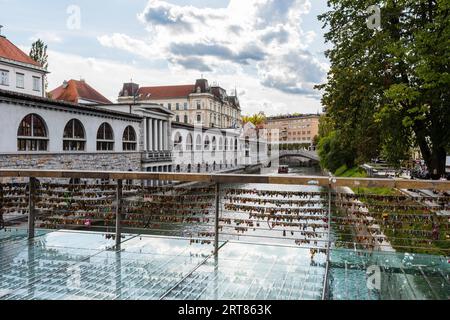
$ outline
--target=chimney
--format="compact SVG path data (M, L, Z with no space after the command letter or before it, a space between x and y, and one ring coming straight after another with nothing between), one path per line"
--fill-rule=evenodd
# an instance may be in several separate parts
M68 81L64 80L63 84L63 88L66 89L68 86Z

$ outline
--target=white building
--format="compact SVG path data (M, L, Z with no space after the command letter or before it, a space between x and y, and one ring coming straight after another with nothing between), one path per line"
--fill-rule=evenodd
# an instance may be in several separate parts
M172 172L173 167L172 158L171 121L173 113L157 104L141 103L135 104L122 104L96 105L99 108L139 115L142 119L141 128L139 135L142 142L140 150L142 154L142 170L148 172Z
M12 43L4 36L0 35L0 90L6 90L26 94L42 97L45 97L45 77L48 72L38 63L32 59Z
M174 172L203 173L214 172L238 168L241 164L240 159L242 159L242 145L239 137L241 130L227 130L215 128L211 129L200 126L195 126L187 124L172 123L172 132L174 163Z

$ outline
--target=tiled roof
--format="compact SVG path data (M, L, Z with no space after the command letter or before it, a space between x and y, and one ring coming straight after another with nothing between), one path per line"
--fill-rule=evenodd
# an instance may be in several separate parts
M94 106L83 105L64 101L59 101L52 99L41 97L5 90L0 89L0 102L4 101L17 103L22 104L26 101L26 105L34 106L33 105L45 107L45 108L52 107L59 109L65 109L76 110L82 112L93 112L105 115L129 119L138 121L143 118L136 114L129 113L111 110Z
M80 99L89 101L94 103L103 104L111 104L112 102L110 101L89 85L84 81L71 80L67 82L67 85L64 84L50 92L52 99L69 102L75 103L79 103Z
M141 87L138 92L138 100L156 100L165 99L184 98L189 96L189 94L193 93L195 86L193 85L180 85L176 86L170 86L148 87Z
M30 58L30 57L17 47L11 42L3 36L0 36L0 57L18 62L32 65L37 67L41 67L41 65L37 62Z

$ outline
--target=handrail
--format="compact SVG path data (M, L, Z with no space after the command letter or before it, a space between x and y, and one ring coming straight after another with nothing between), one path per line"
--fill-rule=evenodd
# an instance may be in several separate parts
M192 182L225 183L223 184L234 183L275 184L298 185L312 185L328 187L330 183L329 177L323 176L317 176L261 175L229 174L187 173L161 173L139 172L103 171L54 170L17 169L0 169L0 177L49 178L81 178L122 180L152 180L169 181ZM337 177L332 179L331 184L332 188L345 186L350 187L383 187L403 189L430 189L442 191L446 191L450 190L450 181L419 180L397 179L363 178L339 178Z

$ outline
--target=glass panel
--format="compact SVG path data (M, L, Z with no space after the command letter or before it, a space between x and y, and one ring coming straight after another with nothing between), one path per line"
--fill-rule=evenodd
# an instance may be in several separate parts
M74 133L73 138L78 139L84 139L85 137L84 129L82 123L78 120L73 120L73 124L74 128L73 129Z
M32 115L33 123L33 136L36 137L45 137L47 136L45 127L44 122L40 117L36 115Z
M73 128L74 124L74 120L72 120L68 122L64 130L63 138L73 138L74 136Z
M32 115L27 115L22 121L19 127L18 134L18 136L32 136L31 126L32 120Z

